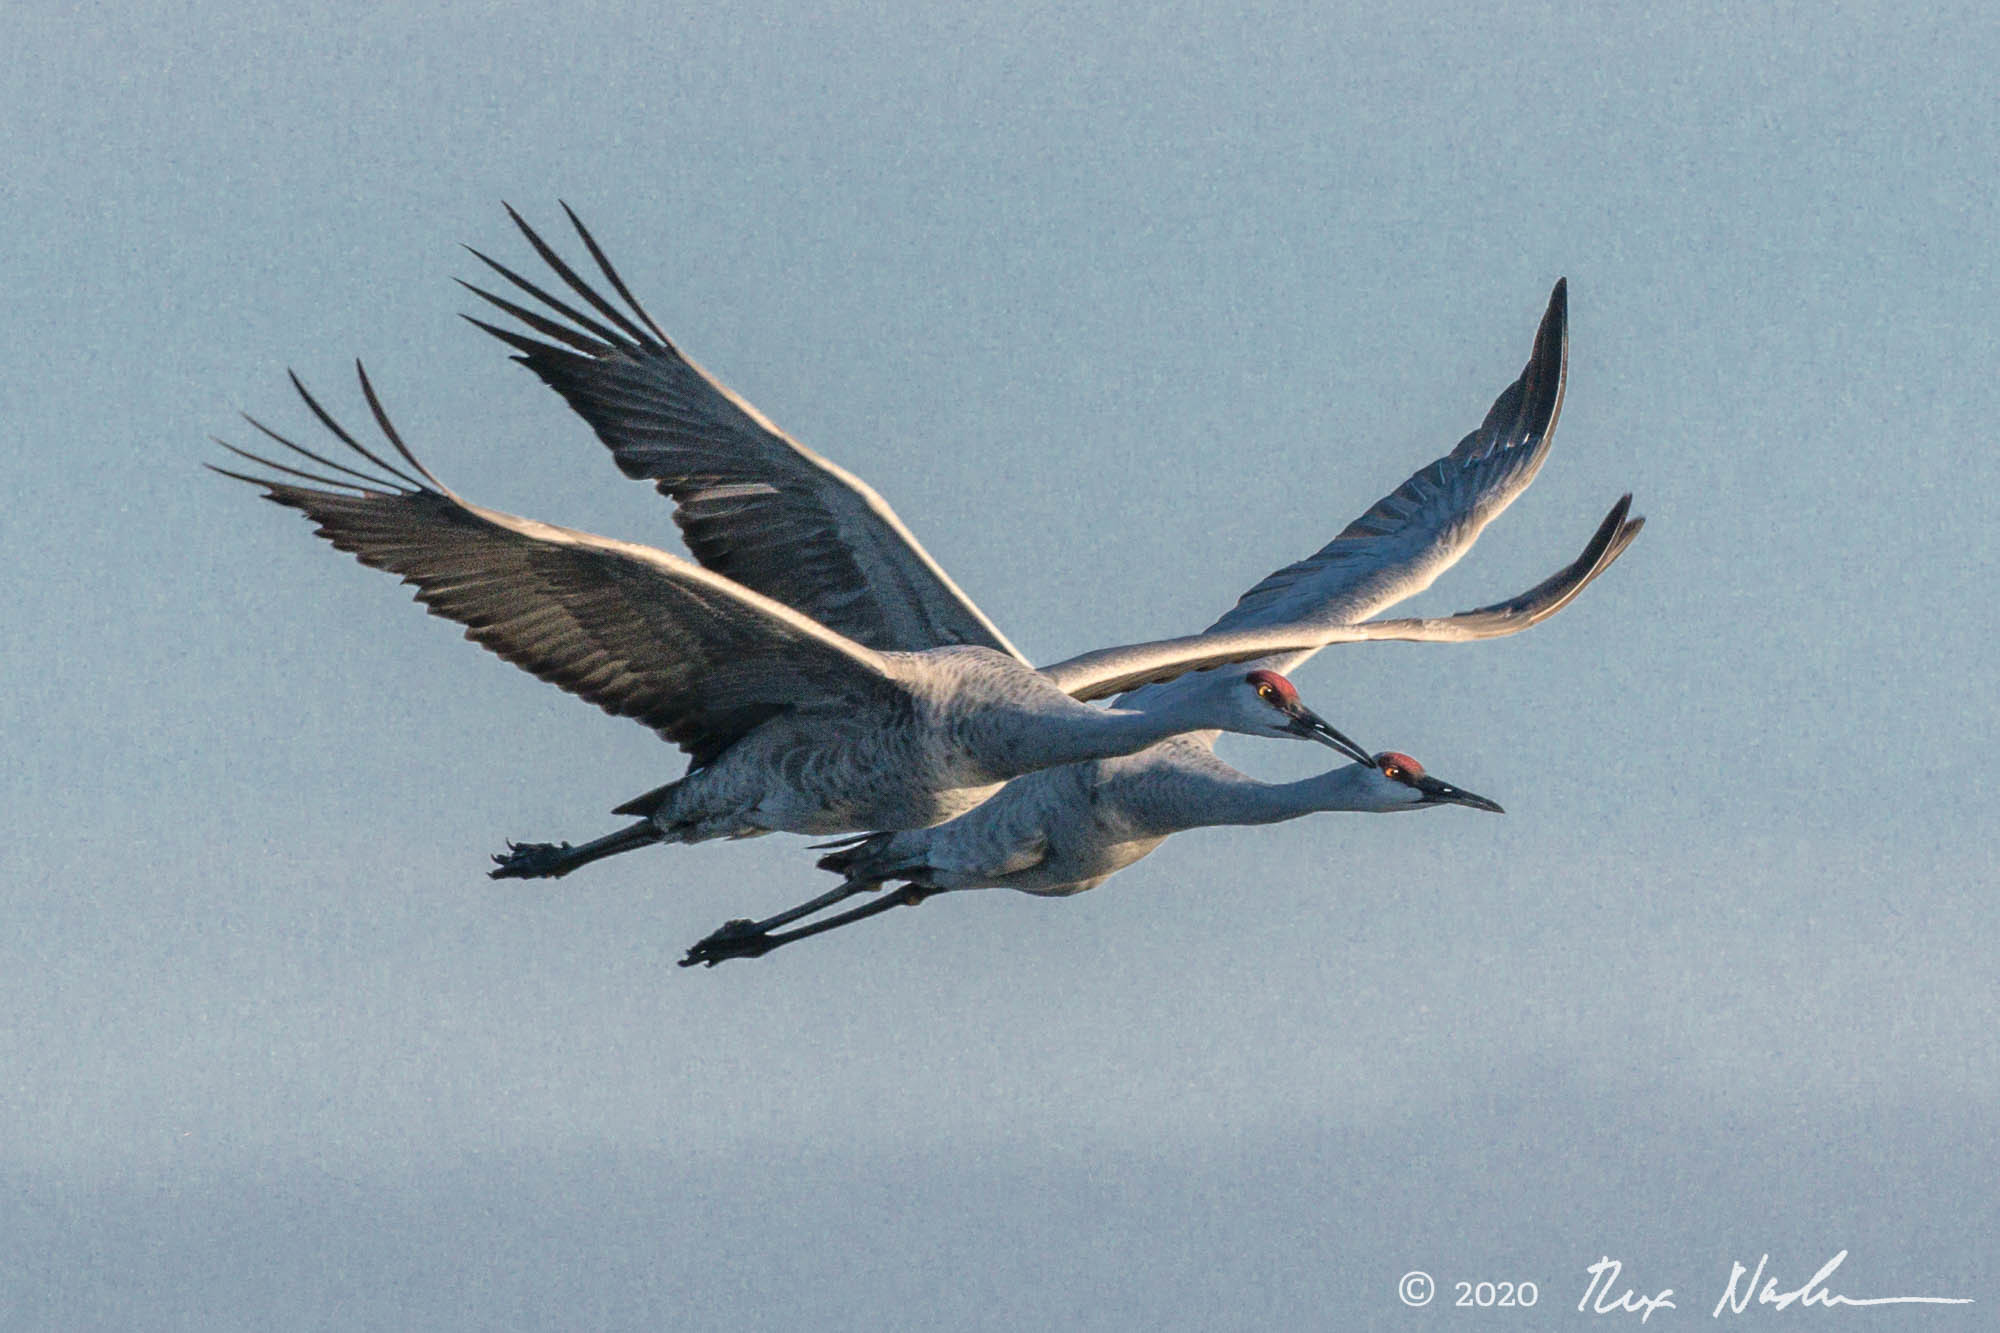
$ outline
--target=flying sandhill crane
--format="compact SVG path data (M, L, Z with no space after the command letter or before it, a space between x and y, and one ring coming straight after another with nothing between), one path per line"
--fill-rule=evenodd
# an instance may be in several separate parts
M931 825L961 813L1022 772L1140 749L1182 731L1218 728L1250 735L1314 739L1354 756L1365 752L1302 704L1289 682L1271 670L1228 672L1222 686L1151 709L1102 709L1081 701L1117 694L1133 685L1332 640L1295 633L1201 636L1101 650L1038 671L1017 656L991 647L959 645L914 652L876 651L709 570L664 552L483 509L453 494L404 446L363 371L361 388L376 422L407 468L363 446L293 378L313 415L375 473L317 454L251 422L320 473L224 447L294 481L219 469L314 519L318 534L372 566L402 575L432 612L467 625L467 637L523 668L616 714L635 717L690 753L688 776L619 807L641 821L584 846L524 848L501 866L504 874L561 874L587 861L655 841L737 837L777 830L823 834ZM1427 637L1426 626L1340 628L1334 638Z
M533 310L473 286L471 290L542 336L472 321L509 344L592 425L628 476L650 480L676 504L676 520L702 562L861 637L904 648L997 636L990 622L953 617L966 603L877 495L856 478L799 445L682 355L634 298L588 231L565 205L569 219L625 310L583 281L511 208L507 211L539 255L592 313L586 313L478 252L481 261L544 308ZM1142 856L1172 831L1212 823L1267 822L1317 809L1411 808L1448 802L1498 808L1431 779L1407 756L1388 756L1255 797L1258 785L1212 756L1213 735L1180 737L1129 757L1044 770L1010 784L996 801L927 831L869 837L822 863L848 876L842 888L764 923L733 922L690 953L687 963L747 955L948 886L924 876L882 872L895 868L965 876L951 888L993 883L1056 894L1086 888ZM1369 510L1322 551L1263 580L1211 632L1278 628L1345 629L1430 585L1535 476L1559 412L1566 371L1566 291L1558 282L1525 371L1497 400L1482 427ZM1628 496L1613 509L1579 560L1521 597L1443 620L1375 624L1425 627L1424 639L1470 639L1517 632L1555 612L1622 553L1643 522L1625 519ZM906 894L814 926L776 936L767 933L859 890L907 878ZM1133 695L1212 693L1217 678L1190 675ZM1071 837L1089 809L1103 810L1105 825ZM1160 823L1157 836L1132 832L1148 817ZM947 846L981 846L954 863ZM1303 662L1309 649L1276 660Z
M1045 770L1015 780L973 811L930 829L869 834L822 858L819 867L844 876L834 890L761 921L732 920L694 946L681 961L683 967L763 954L782 945L951 890L1001 887L1041 896L1065 896L1087 890L1151 853L1171 834L1204 827L1268 824L1323 812L1391 813L1457 804L1501 814L1500 805L1435 778L1410 756L1392 751L1291 783L1262 783L1215 756L1213 733L1176 736L1135 754ZM1584 556L1534 594L1518 599L1531 623L1551 615L1615 560L1643 526L1643 519L1627 519L1628 496L1610 512ZM894 881L904 886L865 905L786 931L779 928Z
M1141 752L1027 774L964 816L930 829L869 834L821 859L820 866L844 877L835 889L762 921L733 920L692 947L682 966L764 955L776 947L951 890L1001 886L1040 896L1064 896L1089 889L1149 854L1174 833L1202 827L1272 823L1320 812L1386 813L1456 804L1499 813L1499 805L1433 778L1413 758L1393 751L1292 783L1258 782L1215 756L1213 733L1179 735ZM1541 428L1510 442L1492 436L1493 417L1449 456L1417 474L1318 554L1263 581L1217 624L1216 631L1238 631L1271 616L1310 618L1314 606L1339 615L1370 615L1418 591L1473 544L1481 528L1531 481L1554 425L1559 398L1547 405ZM1507 605L1521 629L1555 614L1623 553L1643 527L1625 496L1614 506L1577 562ZM1474 463L1481 450L1527 449L1536 455L1507 482ZM900 881L903 886L866 904L786 931L779 928L823 911L858 893ZM1191 678L1141 689L1119 703L1149 702L1206 688ZM1265 664L1294 669L1308 653L1274 658Z
M1000 887L1049 898L1083 892L1149 854L1172 834L1202 827L1269 824L1325 811L1384 813L1457 804L1502 814L1499 804L1432 778L1413 758L1393 751L1292 783L1263 783L1226 764L1198 736L1173 737L1134 755L1052 769L1009 782L999 794L964 816L931 829L875 834L821 859L820 867L843 875L842 884L815 899L760 921L732 920L690 949L680 965L713 965L730 958L760 956L782 945L952 890ZM785 932L778 928L895 880L905 885L866 904Z

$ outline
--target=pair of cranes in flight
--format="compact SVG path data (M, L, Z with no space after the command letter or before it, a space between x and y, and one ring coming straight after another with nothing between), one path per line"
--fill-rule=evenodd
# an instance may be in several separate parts
M490 873L497 878L559 877L597 859L652 844L780 832L844 836L818 864L842 877L830 891L764 920L732 920L688 950L683 966L749 956L945 891L994 886L1057 897L1093 887L1181 831L1204 826L1271 823L1323 811L1387 812L1456 804L1497 812L1499 805L1440 781L1403 753L1370 754L1305 705L1285 675L1326 645L1376 640L1462 641L1514 634L1556 613L1622 554L1644 525L1620 498L1576 560L1516 598L1439 619L1371 619L1429 585L1534 478L1549 450L1567 379L1566 287L1557 282L1523 373L1499 395L1481 426L1371 507L1319 551L1264 578L1203 634L1103 649L1035 669L941 569L874 489L792 439L682 353L635 299L589 230L563 206L610 294L584 277L510 207L508 213L567 298L474 250L510 295L463 284L514 324L469 320L503 342L591 426L623 472L665 494L693 558L484 509L452 492L407 448L358 363L361 393L387 447L364 444L291 377L310 413L348 453L330 458L246 416L291 462L223 446L263 471L215 468L304 513L334 546L415 586L415 598L499 656L615 715L636 718L689 754L687 773L616 808L634 822L584 844L510 843ZM1318 741L1353 761L1297 783L1261 783L1212 753L1219 732ZM827 914L840 901L893 884L864 906Z

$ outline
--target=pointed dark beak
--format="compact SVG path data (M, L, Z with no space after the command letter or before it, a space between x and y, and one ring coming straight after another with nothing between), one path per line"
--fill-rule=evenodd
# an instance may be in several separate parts
M1364 764L1373 764L1372 755L1307 707L1300 705L1291 713L1292 721L1286 729L1292 735L1315 740L1338 750L1348 757Z
M1454 803L1493 813L1505 813L1500 805L1488 799L1455 787L1427 774L1416 781L1416 787L1424 796L1423 804Z

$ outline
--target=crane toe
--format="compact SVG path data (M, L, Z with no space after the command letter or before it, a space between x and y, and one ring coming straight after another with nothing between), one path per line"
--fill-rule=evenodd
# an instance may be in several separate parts
M492 856L496 868L488 873L492 879L557 877L566 869L572 847L570 843L515 843L509 840L507 853Z
M678 965L686 967L698 964L711 967L729 958L751 958L763 955L779 943L759 923L746 919L732 919L693 946Z

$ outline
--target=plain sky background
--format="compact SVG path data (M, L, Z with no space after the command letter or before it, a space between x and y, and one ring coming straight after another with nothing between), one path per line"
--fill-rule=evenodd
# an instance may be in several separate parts
M1576 1314L1590 1262L1615 1256L1668 1330L1706 1321L1734 1262L1767 1253L1787 1287L1847 1249L1835 1291L1975 1297L1979 1305L1791 1314L1866 1330L1986 1328L2000 1302L1994 686L2000 28L1984 6L1505 7L885 6L62 6L23 0L0 17L6 150L0 800L0 1327L1528 1328L1629 1321ZM1335 724L1508 806L1189 834L1080 899L962 894L757 961L689 972L673 961L723 918L771 911L824 887L798 838L633 854L553 885L490 884L482 868L504 839L595 836L614 804L680 771L672 750L474 649L284 512L201 470L246 411L309 436L286 366L359 423L350 361L362 356L419 456L475 500L616 536L672 543L665 503L622 477L564 405L462 320L468 244L528 266L501 199L556 233L558 197L576 205L669 333L789 431L876 484L971 595L1036 659L1197 628L1459 439L1521 367L1551 282L1571 279L1572 369L1557 443L1540 480L1415 610L1445 613L1520 590L1569 559L1623 490L1650 524L1624 561L1553 622L1501 643L1332 649L1299 679ZM1450 1309L1457 1281L1535 1281L1534 1314ZM1230 757L1268 777L1317 768L1323 752L1233 743ZM1405 1270L1431 1271L1442 1297L1418 1312L1395 1297Z

